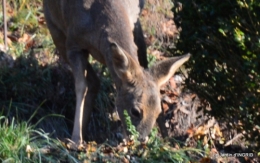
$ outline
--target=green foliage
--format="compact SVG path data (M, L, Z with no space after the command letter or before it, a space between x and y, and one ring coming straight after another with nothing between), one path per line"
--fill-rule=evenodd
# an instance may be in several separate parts
M9 4L14 9L9 12L12 12L12 21L13 21L9 26L9 30L11 30L12 31L17 29L18 28L22 28L22 32L25 29L32 32L33 31L38 27L38 24L37 15L40 15L40 9L42 8L39 8L41 1L37 0L7 0L7 4Z
M156 57L153 55L148 54L147 61L148 59L148 67L151 67L156 61Z
M8 119L1 115L0 120L0 134L1 138L0 142L0 154L1 162L6 161L7 159L11 162L16 162L13 160L18 160L20 157L20 155L26 156L25 146L29 144L29 134L28 134L31 129L27 125L25 122L23 122L19 124L15 124L15 119L13 118L10 123L9 125L8 120ZM14 149L17 152L13 152Z
M124 114L127 127L127 129L131 134L132 135L134 140L137 140L138 136L139 136L139 134L135 127L132 123L131 118L128 114L126 110L124 110Z
M178 149L177 148L173 148L174 144L179 147L179 145L174 139L173 142L175 143L170 143L171 141L169 140L164 140L159 137L158 136L158 132L156 128L154 128L151 133L150 139L149 140L145 149L143 149L141 157L142 162L146 163L153 162L162 162L181 163L187 163L194 159L190 156L200 155L203 156L202 151L198 149L190 148L183 147Z
M7 0L6 3L7 16L8 34L8 46L7 53L14 57L14 58L19 57L26 52L27 54L31 51L28 49L33 48L36 53L46 53L50 54L50 53L41 47L48 47L48 50L53 51L54 47L52 40L46 27L45 27L42 10L42 1L38 0ZM3 18L2 7L0 7L0 25L3 26L3 21L2 23ZM3 43L3 37L0 36L0 43Z
M43 162L55 162L59 161L78 162L75 158L69 154L67 150L56 140L50 138L48 133L46 133L40 129L36 130L34 125L29 125L30 121L19 121L14 118L9 119L1 114L0 115L0 158L1 162L16 163L20 162L24 163ZM55 153L45 152L43 151L49 151L43 149L47 149L50 147L56 150L56 155Z
M199 155L197 154L203 155L201 150L197 149L190 148L186 148L184 147L179 149L173 148L173 144L171 144L169 140L164 141L161 137L158 137L158 130L155 128L152 129L149 139L146 145L144 146L143 147L142 143L137 140L139 134L136 130L135 126L132 125L131 119L126 110L124 110L124 114L128 131L130 132L133 138L134 144L131 148L130 146L130 151L131 155L136 155L139 157L135 159L143 163L158 162L165 163L163 162L180 163L184 163L188 162L193 159L189 156L192 154ZM141 148L139 147L142 146Z
M205 99L211 104L212 112L216 117L225 119L230 121L235 127L241 131L245 131L245 135L252 140L258 140L255 142L260 142L259 132L260 120L260 61L260 1L238 0L226 0L221 2L213 0L206 1L200 0L188 1L190 0L177 0L180 2L175 2L175 7L173 10L176 16L176 24L180 26L182 30L179 41L175 47L179 50L174 53L180 54L190 52L192 57L187 67L190 70L189 81L187 81L188 87L198 93L200 97ZM182 7L178 4L182 3Z

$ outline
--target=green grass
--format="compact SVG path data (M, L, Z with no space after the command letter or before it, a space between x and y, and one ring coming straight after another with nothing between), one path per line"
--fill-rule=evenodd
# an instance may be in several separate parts
M34 125L30 125L30 121L21 121L17 120L13 117L14 118L8 118L2 115L0 117L0 158L1 162L6 163L18 163L51 162L64 161L73 162L77 162L77 159L72 156L61 144L60 142L54 139L50 138L49 134L40 129L36 129ZM50 151L55 151L53 153Z
M8 35L11 36L8 42L8 48L6 52L8 54L15 58L22 56L26 56L33 53L34 55L47 57L48 60L51 61L53 57L54 46L52 40L46 27L46 24L42 23L43 14L42 11L42 1L38 0L7 0L7 4L6 9L7 11ZM1 17L0 24L2 25L3 14L2 13L2 7L1 5L0 10L0 19ZM0 40L4 40L3 39L1 35ZM25 37L29 36L29 38Z
M29 145L30 138L29 137L29 132L33 132L31 128L27 126L27 123L25 122L19 124L15 124L15 118L11 119L11 122L7 122L9 121L6 117L2 116L0 118L1 121L0 130L1 141L0 146L0 157L2 162L8 162L6 161L13 162L17 162L21 157L21 161L26 159L22 157L27 155L26 154L26 145Z

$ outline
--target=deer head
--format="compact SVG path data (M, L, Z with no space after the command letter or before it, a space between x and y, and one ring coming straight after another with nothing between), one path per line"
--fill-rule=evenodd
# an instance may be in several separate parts
M140 135L139 136L140 140L144 140L150 132L156 121L156 120L161 112L160 95L160 87L170 79L174 74L177 69L185 62L190 58L190 54L178 57L174 57L157 63L147 70L143 69L136 60L132 59L132 57L115 43L112 43L111 46L113 56L113 66L116 73L122 84L120 88L117 88L116 106L125 129L126 128L125 119L123 112L125 110L127 111L131 118L133 125L135 125Z

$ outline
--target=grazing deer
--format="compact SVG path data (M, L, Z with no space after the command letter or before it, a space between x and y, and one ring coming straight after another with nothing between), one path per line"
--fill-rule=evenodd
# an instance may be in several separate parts
M179 57L175 57L158 63L147 70L146 48L140 23L138 18L141 10L144 4L144 0L43 0L45 18L54 42L60 54L71 66L75 81L76 101L76 110L72 136L72 140L77 143L81 144L84 138L86 127L90 118L92 109L99 87L99 80L91 65L88 61L89 53L98 61L107 66L115 83L116 87L117 95L115 104L123 125L124 129L126 129L123 111L127 111L140 134L139 136L140 140L144 140L151 130L155 123L158 116L161 112L160 95L159 89L175 72L181 65L189 59L190 54ZM127 136L127 130L123 135Z

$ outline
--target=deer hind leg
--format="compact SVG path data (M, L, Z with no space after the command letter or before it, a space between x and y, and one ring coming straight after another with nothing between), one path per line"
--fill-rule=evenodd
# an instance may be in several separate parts
M49 18L49 14L46 13L45 16L46 22L47 20L47 25L51 34L53 41L58 51L59 55L60 56L66 61L67 61L66 54L66 37L64 33L52 22L50 16Z
M69 50L67 53L74 77L75 82L76 102L76 107L74 123L72 135L72 140L76 143L82 144L83 143L86 132L87 124L89 121L93 106L99 87L99 80L96 74L91 66L87 60L89 54L82 50L74 49L73 50Z

